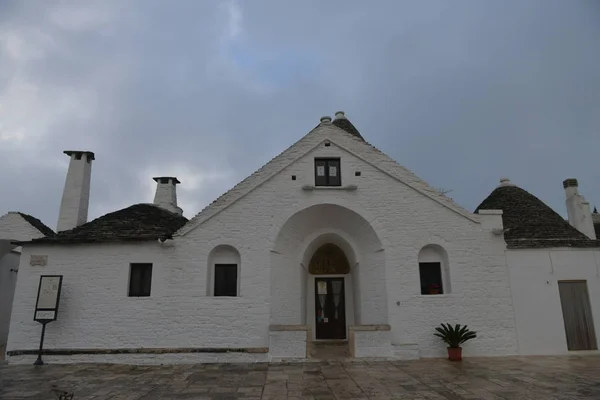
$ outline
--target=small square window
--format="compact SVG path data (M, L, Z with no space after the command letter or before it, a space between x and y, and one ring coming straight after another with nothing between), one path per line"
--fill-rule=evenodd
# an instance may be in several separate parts
M150 296L151 290L152 268L152 264L143 263L132 263L130 266L129 289L129 297L146 297Z
M426 295L443 294L443 283L442 278L441 263L437 262L424 262L419 264L419 268L421 288L421 294Z
M355 176L361 176L361 171L355 171Z
M214 296L237 296L237 278L238 268L237 264L215 264L214 271Z
M338 158L324 159L326 158L316 158L315 161L315 186L341 186L341 182L340 159Z
M291 179L292 177L292 180L296 180L296 175L292 175Z

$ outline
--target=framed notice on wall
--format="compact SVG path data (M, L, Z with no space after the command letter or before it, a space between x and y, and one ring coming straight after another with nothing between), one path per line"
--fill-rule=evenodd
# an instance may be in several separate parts
M40 279L34 316L34 320L40 322L47 322L56 320L59 304L63 275L41 275Z

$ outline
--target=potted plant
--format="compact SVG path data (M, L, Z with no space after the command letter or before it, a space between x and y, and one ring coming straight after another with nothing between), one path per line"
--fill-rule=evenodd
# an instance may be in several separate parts
M448 323L441 323L441 326L435 328L436 332L434 335L441 338L448 346L448 356L450 361L460 361L462 358L462 349L460 345L465 342L476 337L476 332L469 330L467 325L462 326L458 323L453 327Z

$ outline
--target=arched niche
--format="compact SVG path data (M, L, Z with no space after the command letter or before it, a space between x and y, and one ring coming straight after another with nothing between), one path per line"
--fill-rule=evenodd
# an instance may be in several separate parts
M239 251L234 247L230 245L218 245L210 251L208 258L207 296L239 296L240 291L241 259ZM224 294L219 294L216 286L223 285L235 287Z
M333 243L326 243L317 249L311 258L308 269L310 274L315 275L323 275L346 274L350 273L350 264L343 250Z
M447 252L444 248L436 244L428 244L421 249L418 255L420 283L422 295L439 294L447 294L451 293L450 271Z

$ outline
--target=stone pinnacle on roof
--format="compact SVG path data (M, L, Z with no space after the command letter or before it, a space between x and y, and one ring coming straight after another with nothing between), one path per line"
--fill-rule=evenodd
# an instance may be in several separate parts
M500 179L500 185L497 187L504 187L509 186L513 187L516 186L515 184L511 183L510 179L505 177Z
M339 111L335 113L335 118L332 124L339 128L364 141L364 139L360 133L356 128L349 120L345 115L344 111Z

